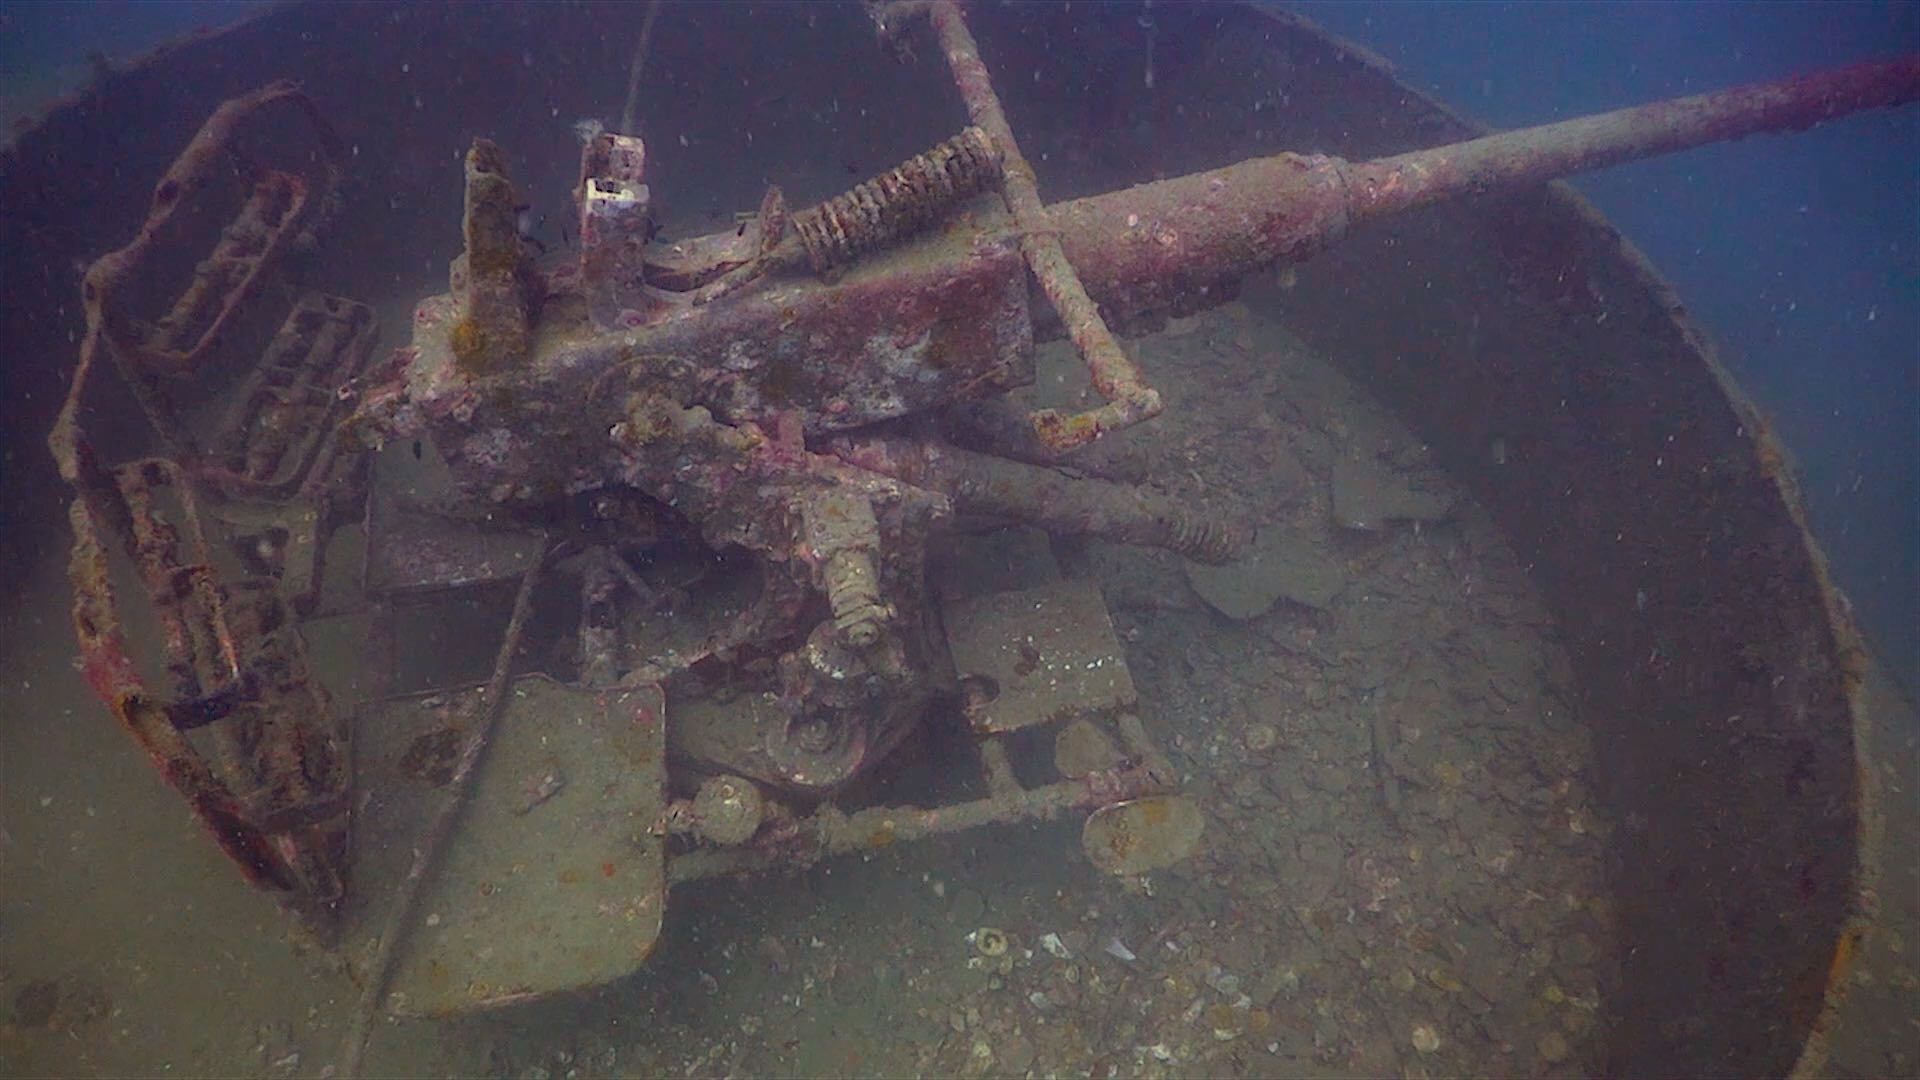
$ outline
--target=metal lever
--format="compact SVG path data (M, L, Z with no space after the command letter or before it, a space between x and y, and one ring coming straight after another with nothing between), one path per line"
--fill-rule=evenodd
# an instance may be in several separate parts
M1037 436L1051 451L1062 452L1082 446L1105 434L1156 416L1163 410L1162 400L1116 341L1064 252L1052 220L1039 197L1033 171L1018 146L973 37L953 0L909 1L887 5L877 13L883 28L889 27L894 17L924 11L930 18L974 124L986 132L1000 158L1001 191L1020 233L1020 248L1032 272L1059 316L1090 374L1093 386L1108 403L1073 415L1043 408L1028 415Z

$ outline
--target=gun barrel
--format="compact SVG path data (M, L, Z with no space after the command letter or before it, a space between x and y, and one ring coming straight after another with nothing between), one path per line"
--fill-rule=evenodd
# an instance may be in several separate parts
M1902 105L1920 97L1920 55L1885 61L1868 62L1826 72L1696 95L1513 131L1350 166L1347 171L1355 221L1396 212L1471 192L1533 183L1764 132L1803 130L1839 117L1871 109Z
M1113 316L1201 308L1226 297L1220 287L1274 262L1301 262L1338 239L1350 225L1467 194L1526 186L1588 170L1768 131L1800 130L1853 113L1920 99L1920 55L1665 101L1358 163L1326 155L1282 154L1050 206L1063 248L1093 297Z

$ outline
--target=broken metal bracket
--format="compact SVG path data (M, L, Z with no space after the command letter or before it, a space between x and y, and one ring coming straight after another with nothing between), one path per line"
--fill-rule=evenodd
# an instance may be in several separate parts
M583 149L578 190L579 281L595 326L604 331L637 326L648 318L639 307L659 307L645 304L645 248L653 234L650 188L643 181L646 158L645 144L637 137L604 132L588 142Z
M472 379L496 374L524 361L530 347L536 280L517 228L518 203L515 189L506 176L504 154L491 140L475 139L465 158L464 250L450 268L450 291L455 301L455 320L450 328L449 342L462 374Z

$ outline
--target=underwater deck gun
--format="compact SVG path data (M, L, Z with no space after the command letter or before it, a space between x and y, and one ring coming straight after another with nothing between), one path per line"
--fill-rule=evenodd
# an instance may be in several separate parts
M304 103L286 87L224 108L159 188L143 241L98 263L88 282L89 337L53 448L74 485L76 626L93 683L250 876L357 942L379 921L353 894L393 880L458 897L459 918L417 929L394 974L390 1004L424 1012L472 1007L602 981L634 967L652 947L670 882L884 846L934 831L1088 811L1088 854L1122 873L1149 868L1191 846L1197 823L1133 713L1133 691L1098 595L1066 582L971 597L932 586L925 553L968 519L992 519L1230 559L1246 530L1146 491L1053 470L1062 453L1157 413L1161 403L1113 336L1228 299L1245 272L1311 255L1363 220L1437 200L1913 99L1920 83L1913 58L1625 111L1363 163L1286 154L1043 209L958 9L940 2L876 8L889 39L924 13L955 70L975 128L841 197L793 214L772 194L744 229L673 245L652 243L643 143L621 133L596 138L582 161L580 257L541 265L520 247L500 154L483 143L468 156L465 244L447 295L421 305L411 344L370 370L370 322L351 300L303 297L221 426L188 421L229 316L265 302L256 285L317 221L330 173L260 166L238 214L177 304L128 315L131 282L147 282L179 208L205 195L200 168L240 112ZM487 686L371 701L350 726L331 712L308 672L297 618L314 609L325 533L363 508L369 542L363 583L376 628L407 602L518 581L514 616ZM955 702L979 744L983 797L939 809L839 805L941 702ZM673 583L649 579L637 554L670 549L744 553L699 572L756 584L740 611L674 611L713 624L689 641L666 640L650 615ZM108 467L79 430L78 397L95 358L116 362L164 441L169 457ZM1031 378L1031 341L1051 333L1073 338L1108 404L1078 415L1013 412L1002 394ZM514 673L543 566L578 578L581 610L565 683ZM172 693L150 692L129 657L106 574L108 537L123 545L164 628ZM1012 775L1006 738L1060 730L1059 780L1029 788ZM457 836L432 800L472 787ZM417 873L401 856L424 836L445 855ZM413 439L432 445L444 475L407 465ZM505 872L495 861L553 869L541 881ZM368 480L361 445L386 442ZM514 933L535 910L547 934ZM1096 677L1060 688L1067 669Z

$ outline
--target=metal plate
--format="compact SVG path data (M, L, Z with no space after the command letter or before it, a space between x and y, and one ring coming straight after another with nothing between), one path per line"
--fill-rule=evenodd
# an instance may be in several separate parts
M525 573L545 549L545 534L502 518L498 523L437 513L430 507L460 505L460 497L444 463L428 445L401 441L387 447L376 459L374 484L368 502L368 554L365 571L366 591L378 595L422 593L509 580Z
M707 769L734 773L780 786L788 782L766 751L770 736L788 722L785 714L769 695L749 692L718 700L711 696L676 698L671 747L677 761L683 758Z
M1134 705L1138 697L1101 594L1095 585L1082 581L1064 581L1036 588L949 601L942 608L953 660L967 697L966 712L976 732L999 733L1082 717L1104 718Z
M519 678L465 810L425 891L396 966L388 1008L402 1014L441 1015L602 984L632 972L647 958L659 933L666 892L664 839L653 832L665 805L664 700L658 687L598 692L564 686L542 676ZM388 700L366 710L358 727L359 775L365 801L356 823L355 889L376 898L353 918L348 934L367 939L376 934L425 828L448 794L447 777L475 720L478 690Z

